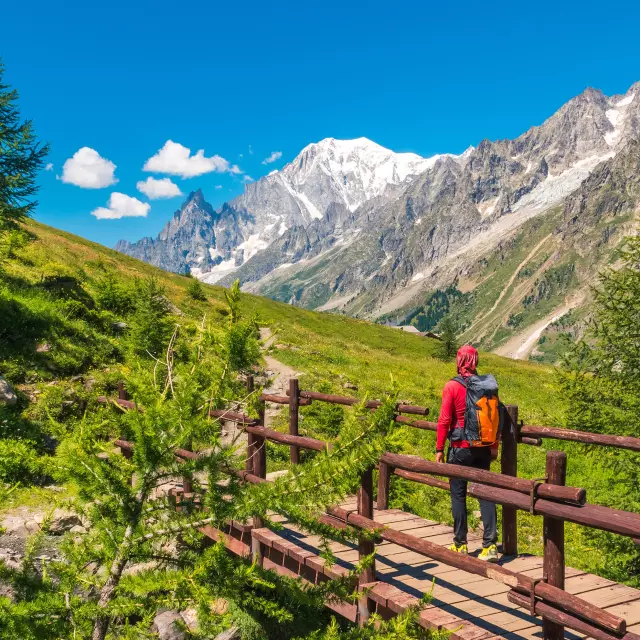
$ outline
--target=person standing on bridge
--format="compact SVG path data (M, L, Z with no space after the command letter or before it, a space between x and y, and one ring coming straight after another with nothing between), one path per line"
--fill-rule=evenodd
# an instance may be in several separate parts
M490 375L479 376L476 370L478 362L478 352L472 345L464 345L458 350L456 362L458 375L445 384L442 395L442 403L437 430L436 462L444 462L444 449L447 438L449 442L446 462L489 471L492 458L497 457L501 423L501 407L498 397L498 388L495 378ZM450 490L454 523L454 538L451 550L464 554L468 553L467 540L468 529L466 500L467 492L467 480L450 478ZM480 500L481 519L484 527L483 548L478 557L489 562L498 562L496 504Z

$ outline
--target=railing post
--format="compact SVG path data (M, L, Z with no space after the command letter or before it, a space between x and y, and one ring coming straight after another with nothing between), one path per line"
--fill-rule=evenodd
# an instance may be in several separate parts
M517 476L517 453L518 431L518 405L507 405L506 409L508 416L503 429L502 438L501 467L501 474L512 476ZM502 509L502 542L504 555L517 555L518 551L517 538L517 512L516 508L503 506Z
M357 498L357 510L358 514L369 519L373 519L373 469L371 468L362 474L361 485L358 491ZM360 539L358 548L359 550L359 559L371 554L375 551L375 542L368 540ZM369 583L375 581L375 565L373 565L360 574L359 583Z
M266 478L266 439L256 436L254 442L253 469L253 474L261 478ZM256 538L252 536L252 554L254 561L259 566L263 566L263 559L264 553L263 544ZM253 529L263 528L264 524L262 518L258 516L253 516Z
M389 499L390 479L391 467L386 463L379 460L378 469L378 481L377 504L378 510L387 510L389 507Z
M565 585L564 523L562 519L545 516L543 521L544 541L543 576L550 585L563 589ZM566 453L559 451L548 451L546 455L546 467L547 483L559 485L566 485L566 472L567 458ZM564 636L564 626L544 619L543 624L543 636L545 640L562 640Z
M297 436L298 434L299 412L299 383L297 378L291 378L289 382L289 434ZM300 462L299 447L292 445L290 447L290 459L291 463L296 464Z
M373 509L373 469L371 468L362 474L360 487L357 496L357 510L358 514L370 519L374 518ZM365 595L360 600L358 607L358 624L363 625L369 617L375 610L375 603ZM375 550L375 542L360 538L358 544L359 560L366 556L371 555ZM375 562L360 574L359 579L359 585L365 585L374 582L376 578Z
M125 390L124 383L123 381L119 381L117 387L118 385L118 399L123 400L129 399L127 397L127 394L128 395Z
M247 433L247 455L245 463L245 470L249 472L253 472L253 456L255 448L255 437L252 433ZM254 379L253 375L247 375L247 390L250 394L254 389Z

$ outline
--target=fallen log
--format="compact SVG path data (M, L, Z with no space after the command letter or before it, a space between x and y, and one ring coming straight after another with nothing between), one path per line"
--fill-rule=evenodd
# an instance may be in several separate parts
M559 500L584 504L586 497L586 489L564 486L554 485L543 483L535 485L533 480L504 475L454 464L440 463L409 455L389 453L384 453L380 460L393 467L409 471L462 479L487 485L520 492L530 494L534 488L537 496L555 500Z

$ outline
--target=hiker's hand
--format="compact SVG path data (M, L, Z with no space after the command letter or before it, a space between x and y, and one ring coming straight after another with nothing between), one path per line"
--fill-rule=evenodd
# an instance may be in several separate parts
M444 453L442 452L437 452L436 455L436 462L439 463L443 463L444 461Z

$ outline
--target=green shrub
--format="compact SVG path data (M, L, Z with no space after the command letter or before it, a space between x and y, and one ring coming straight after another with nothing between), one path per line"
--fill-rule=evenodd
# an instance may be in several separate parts
M32 443L28 441L12 439L0 439L0 479L6 483L29 482L37 475L42 472L42 467L35 448Z
M199 280L192 278L191 281L187 287L187 293L189 297L196 301L206 301L207 299L206 294L203 287Z

